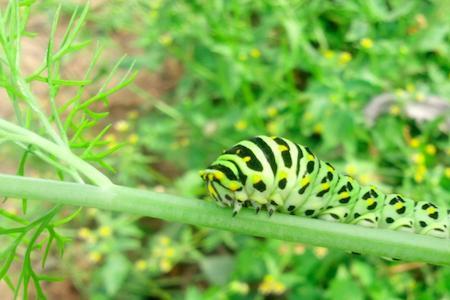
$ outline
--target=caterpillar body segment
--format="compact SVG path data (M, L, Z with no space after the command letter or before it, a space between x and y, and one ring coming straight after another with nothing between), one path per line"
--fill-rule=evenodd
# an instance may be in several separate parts
M200 173L207 186L208 192L219 205L233 207L233 216L244 206L252 206L258 211L264 207L270 215L276 211L289 214L317 218L328 221L346 223L375 228L383 228L432 236L440 238L450 238L449 233L450 214L445 207L439 207L432 203L424 201L416 202L396 194L386 194L372 186L363 186L347 175L339 174L332 165L319 159L309 148L280 137L258 136L241 141L222 153L212 164Z

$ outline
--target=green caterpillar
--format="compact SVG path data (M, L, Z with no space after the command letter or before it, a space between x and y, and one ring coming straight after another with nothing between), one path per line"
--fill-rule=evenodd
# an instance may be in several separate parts
M208 167L200 172L202 179L206 182L208 191L220 206L232 206L234 217L242 207L253 206L259 212L261 208L266 208L271 216L275 211L336 222L347 223L376 228L383 228L414 233L449 239L450 210L425 201L416 202L396 194L384 194L372 186L362 186L350 177L338 173L332 165L317 158L309 148L280 137L257 136L238 143L224 152Z

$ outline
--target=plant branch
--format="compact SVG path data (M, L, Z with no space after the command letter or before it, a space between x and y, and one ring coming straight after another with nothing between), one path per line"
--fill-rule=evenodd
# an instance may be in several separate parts
M243 209L235 218L231 217L231 210L220 208L212 203L160 193L129 188L115 185L100 187L90 185L46 180L0 174L0 195L10 197L25 198L62 204L90 207L123 212L158 218L174 222L178 222L232 231L239 233L341 249L379 256L392 257L408 261L421 261L441 265L450 265L450 243L448 239L441 239L421 235L381 229L373 229L360 226L334 223L313 219L281 214L276 214L269 218L266 214L255 215L253 210Z
M56 144L38 135L33 132L21 127L0 118L0 136L4 136L9 139L15 142L21 142L31 144L36 146L42 150L53 155L66 163L81 173L88 178L94 183L101 186L112 185L111 181L104 175L102 173L70 151L67 147Z

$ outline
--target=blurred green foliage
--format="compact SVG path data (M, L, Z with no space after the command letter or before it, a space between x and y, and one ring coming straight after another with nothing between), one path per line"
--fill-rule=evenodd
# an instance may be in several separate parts
M124 147L118 155L109 158L117 171L116 183L143 186L188 196L207 198L196 172L209 163L224 149L243 138L258 134L280 135L309 146L322 158L333 162L339 170L354 176L364 184L374 183L387 192L394 190L412 198L450 204L450 139L444 127L446 116L427 122L418 122L405 113L409 105L426 102L432 96L448 97L450 93L450 6L448 1L373 0L365 1L136 1L111 1L93 10L89 16L93 37L114 44L113 35L119 32L133 36L132 47L139 49L132 57L141 70L164 71L168 63L177 66L179 78L163 78L171 81L173 88L159 97L148 95L144 88L135 86L136 97L145 95L149 109L134 112L114 126L115 132L105 138L113 144L127 139L131 147ZM65 258L73 263L84 260L86 272L80 272L80 266L72 266L70 273L77 287L94 299L120 298L237 299L262 299L266 297L296 299L450 299L450 268L411 263L394 263L371 257L348 255L339 251L236 235L229 233L90 210L80 222L84 227L78 231L78 242ZM364 111L373 98L384 93L392 94L394 99L371 126Z

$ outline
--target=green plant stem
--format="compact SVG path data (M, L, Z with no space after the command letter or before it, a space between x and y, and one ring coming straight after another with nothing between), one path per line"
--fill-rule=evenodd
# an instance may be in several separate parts
M81 159L70 151L67 147L56 144L28 130L0 118L0 136L2 135L16 142L21 142L37 146L38 148L51 154L65 162L70 166L74 168L88 178L94 183L100 186L107 186L112 184L110 180L104 175L88 163Z
M62 204L90 207L160 218L169 221L191 224L258 236L353 251L380 256L392 257L408 261L420 261L443 265L450 265L450 240L437 238L415 234L379 229L372 229L353 225L332 223L319 220L281 214L276 214L269 218L266 214L255 215L253 210L244 209L235 217L231 217L231 210L220 208L212 203L165 194L113 185L101 187L90 185L38 179L0 174L0 195L10 197L25 198Z

